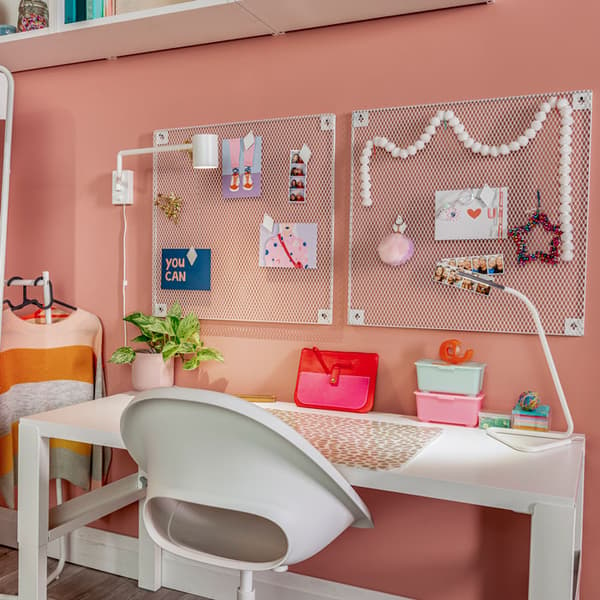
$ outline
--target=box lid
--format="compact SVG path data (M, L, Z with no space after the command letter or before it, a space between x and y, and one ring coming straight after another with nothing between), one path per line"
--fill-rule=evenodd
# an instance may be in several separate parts
M483 370L486 366L486 364L473 361L464 362L459 364L454 364L448 363L439 359L421 359L413 363L417 366L433 366L437 368L452 370L458 369L473 370Z

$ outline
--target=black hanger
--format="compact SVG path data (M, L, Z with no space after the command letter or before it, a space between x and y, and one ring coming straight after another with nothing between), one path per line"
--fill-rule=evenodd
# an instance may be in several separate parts
M52 282L48 280L48 285L50 294L50 298L47 305L45 305L35 299L27 297L27 291L26 293L27 286L23 286L23 296L21 304L14 304L8 299L3 301L14 311L29 305L33 305L43 310L47 310L54 304L58 304L72 310L77 310L77 308L60 300L54 298ZM23 280L21 276L16 276L9 279L6 284L9 288L14 281ZM34 287L41 281L43 281L43 277L41 276L34 280Z

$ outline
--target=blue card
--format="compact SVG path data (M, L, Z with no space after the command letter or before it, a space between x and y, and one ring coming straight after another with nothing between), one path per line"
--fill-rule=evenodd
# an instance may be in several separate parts
M211 290L211 249L183 249L163 249L161 264L161 289L182 290Z

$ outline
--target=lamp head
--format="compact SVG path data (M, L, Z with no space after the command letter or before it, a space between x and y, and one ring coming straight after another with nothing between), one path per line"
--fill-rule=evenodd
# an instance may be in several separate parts
M218 136L215 134L197 134L192 136L192 161L194 169L208 169L217 168L218 164Z

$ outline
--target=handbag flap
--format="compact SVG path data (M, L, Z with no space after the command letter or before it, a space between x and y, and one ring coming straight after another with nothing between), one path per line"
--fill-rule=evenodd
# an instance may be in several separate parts
M358 411L367 404L370 379L364 376L343 375L339 376L337 385L331 385L329 375L324 373L300 372L298 379L296 397L302 404L313 404L317 401L321 407L352 410Z

